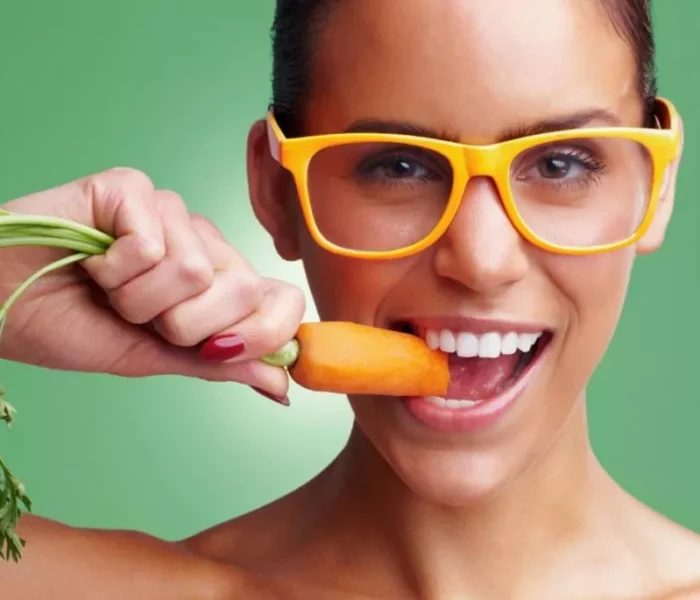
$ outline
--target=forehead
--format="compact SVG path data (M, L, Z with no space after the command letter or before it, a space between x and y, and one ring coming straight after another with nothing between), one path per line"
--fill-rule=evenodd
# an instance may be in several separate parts
M616 32L599 0L347 0L336 3L316 41L311 92L305 118L310 133L328 133L345 127L355 120L369 118L413 121L430 128L452 132L475 143L492 141L502 129L518 128L524 124L593 108L604 108L618 114L624 123L634 124L639 115L634 58L629 46Z

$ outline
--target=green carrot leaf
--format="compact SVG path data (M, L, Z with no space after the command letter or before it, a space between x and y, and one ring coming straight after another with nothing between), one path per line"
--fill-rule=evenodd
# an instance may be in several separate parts
M0 420L4 421L9 427L13 422L16 411L12 405L8 403L5 399L5 394L4 389L0 385Z
M21 551L26 542L16 532L17 525L21 516L24 511L31 511L31 501L28 497L23 485L11 472L0 456L0 558L17 562L21 557Z

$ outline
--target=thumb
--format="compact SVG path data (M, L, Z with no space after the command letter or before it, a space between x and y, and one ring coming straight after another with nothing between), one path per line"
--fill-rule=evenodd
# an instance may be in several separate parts
M203 360L193 349L173 346L153 336L148 336L139 346L137 351L124 356L123 365L129 365L122 370L132 377L139 377L163 375L191 377L211 382L236 382L249 386L258 392L284 404L290 386L289 375L284 368L271 366L258 360L248 360L241 362L227 362L215 364Z

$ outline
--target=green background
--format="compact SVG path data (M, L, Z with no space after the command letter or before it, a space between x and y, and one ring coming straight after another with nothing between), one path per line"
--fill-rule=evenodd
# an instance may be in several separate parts
M116 2L88 0L2 0L0 7L0 202L113 166L131 166L146 171L158 185L179 191L193 210L211 217L231 240L261 271L306 287L300 266L283 263L253 216L246 197L245 140L249 123L264 115L270 88L269 28L275 3L271 0L123 0ZM172 540L261 505L294 488L323 468L343 448L352 418L344 398L291 389L292 409L279 407L237 384L214 384L177 378L133 380L46 371L2 362L0 379L20 413L12 432L0 431L0 449L31 492L37 513L76 525L141 529ZM685 166L681 173L677 210L666 246L658 255L639 260L626 311L612 347L590 390L591 429L596 450L612 474L634 494L671 517L700 532L699 426L700 252L700 205L694 190L700 128L699 85L693 68L700 63L700 47L694 25L700 18L700 4L695 0L658 1L655 11L662 93L675 101L687 122Z

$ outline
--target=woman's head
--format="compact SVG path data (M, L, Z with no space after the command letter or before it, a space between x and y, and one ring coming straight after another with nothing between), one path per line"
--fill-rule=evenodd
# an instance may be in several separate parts
M579 433L584 429L584 388L606 349L620 316L634 257L660 246L672 206L673 172L666 173L654 222L643 238L616 251L587 255L548 251L538 240L569 247L613 243L635 232L651 196L651 162L644 146L631 139L568 139L541 144L512 141L491 152L443 146L366 143L320 151L309 165L307 195L272 158L264 122L252 128L249 147L249 177L254 210L286 260L302 259L321 318L408 329L454 353L455 400L499 398L488 411L507 403L507 410L495 419L475 418L474 408L433 407L442 401L351 398L359 428L408 486L426 498L454 505L469 503L515 479L559 440L568 423ZM480 147L554 129L652 125L655 89L649 6L645 0L582 2L578 0L407 1L381 0L279 1L275 24L274 113L286 136L311 136L349 131L414 133ZM445 206L457 209L445 231L430 245L392 260L363 260L326 251L311 236L299 206L308 201L327 238L357 250L389 250L421 240L439 220ZM463 164L476 171L466 187L456 185L468 175ZM478 352L483 358L457 358Z

